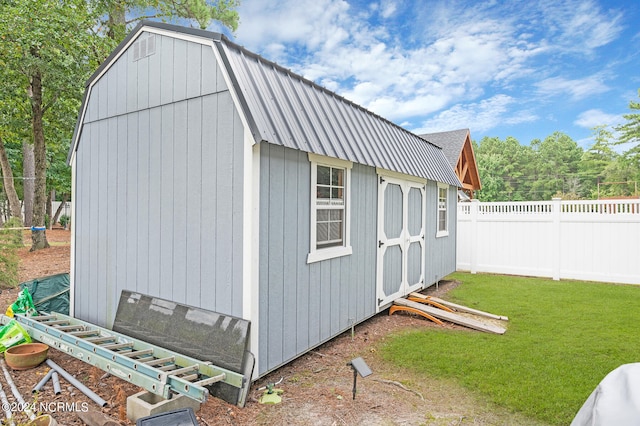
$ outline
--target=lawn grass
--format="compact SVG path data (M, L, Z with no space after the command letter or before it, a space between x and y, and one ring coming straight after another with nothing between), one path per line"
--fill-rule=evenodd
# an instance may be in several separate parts
M508 317L506 335L495 335L472 331L436 330L432 328L404 333L389 340L380 348L381 355L388 361L414 370L416 374L455 379L463 386L500 405L546 423L562 425L569 424L588 396L608 372L625 363L640 362L640 341L637 337L637 327L640 322L640 286L606 284L494 275L456 273L449 277L463 283L447 295L447 300Z

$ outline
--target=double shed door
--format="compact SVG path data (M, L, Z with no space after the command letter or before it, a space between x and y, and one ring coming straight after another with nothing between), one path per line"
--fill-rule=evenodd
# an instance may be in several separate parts
M378 308L382 308L394 300L420 288L424 285L425 221L426 196L425 181L408 180L398 176L379 173L378 198L378 242L377 275Z

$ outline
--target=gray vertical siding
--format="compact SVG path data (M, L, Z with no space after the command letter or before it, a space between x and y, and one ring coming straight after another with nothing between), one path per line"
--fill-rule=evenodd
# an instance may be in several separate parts
M305 263L309 252L310 220L310 163L305 152L264 143L261 147L260 221L259 310L259 359L258 372L262 375L349 328L353 322L359 322L376 313L376 240L377 176L374 168L354 164L351 174L351 233L352 255L310 264Z
M121 289L133 290L232 315L242 316L242 192L244 131L211 47L156 35L156 53L134 62L130 47L96 83L91 90L77 154L75 238L75 308L77 317L105 326L111 326Z
M456 270L456 238L457 204L457 187L449 186L448 197L448 227L449 235L444 237L435 238L437 227L437 183L429 181L426 186L426 224L425 247L426 254L425 259L425 282L426 286L430 286L440 279Z

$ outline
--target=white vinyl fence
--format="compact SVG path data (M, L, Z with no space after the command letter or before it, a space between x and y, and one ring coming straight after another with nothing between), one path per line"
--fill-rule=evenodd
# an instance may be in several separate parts
M640 200L565 201L555 199L542 202L510 202L488 203L475 201L458 204L457 229L457 269L462 271L499 273L530 276L549 277L555 279L573 279L619 283L640 284Z

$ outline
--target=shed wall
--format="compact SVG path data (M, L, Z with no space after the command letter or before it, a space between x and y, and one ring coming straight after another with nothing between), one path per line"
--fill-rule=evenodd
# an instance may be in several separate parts
M450 186L448 192L448 236L437 238L435 237L437 229L437 210L438 188L436 182L428 181L426 187L426 198L427 202L426 213L425 258L425 281L426 287L434 284L439 280L448 275L456 271L456 247L457 225L457 187Z
M258 374L263 374L285 363L376 313L376 240L377 176L374 168L354 163L351 173L351 243L354 254L310 264L306 263L310 245L310 216L311 166L306 153L276 145L261 144L260 224L260 265L259 276L260 286L259 357Z
M76 190L74 297L76 317L104 326L111 326L121 289L128 289L236 316L242 315L242 193L244 129L225 83L211 47L156 35L156 53L134 61L131 46L94 85L87 100L87 108L77 153Z

